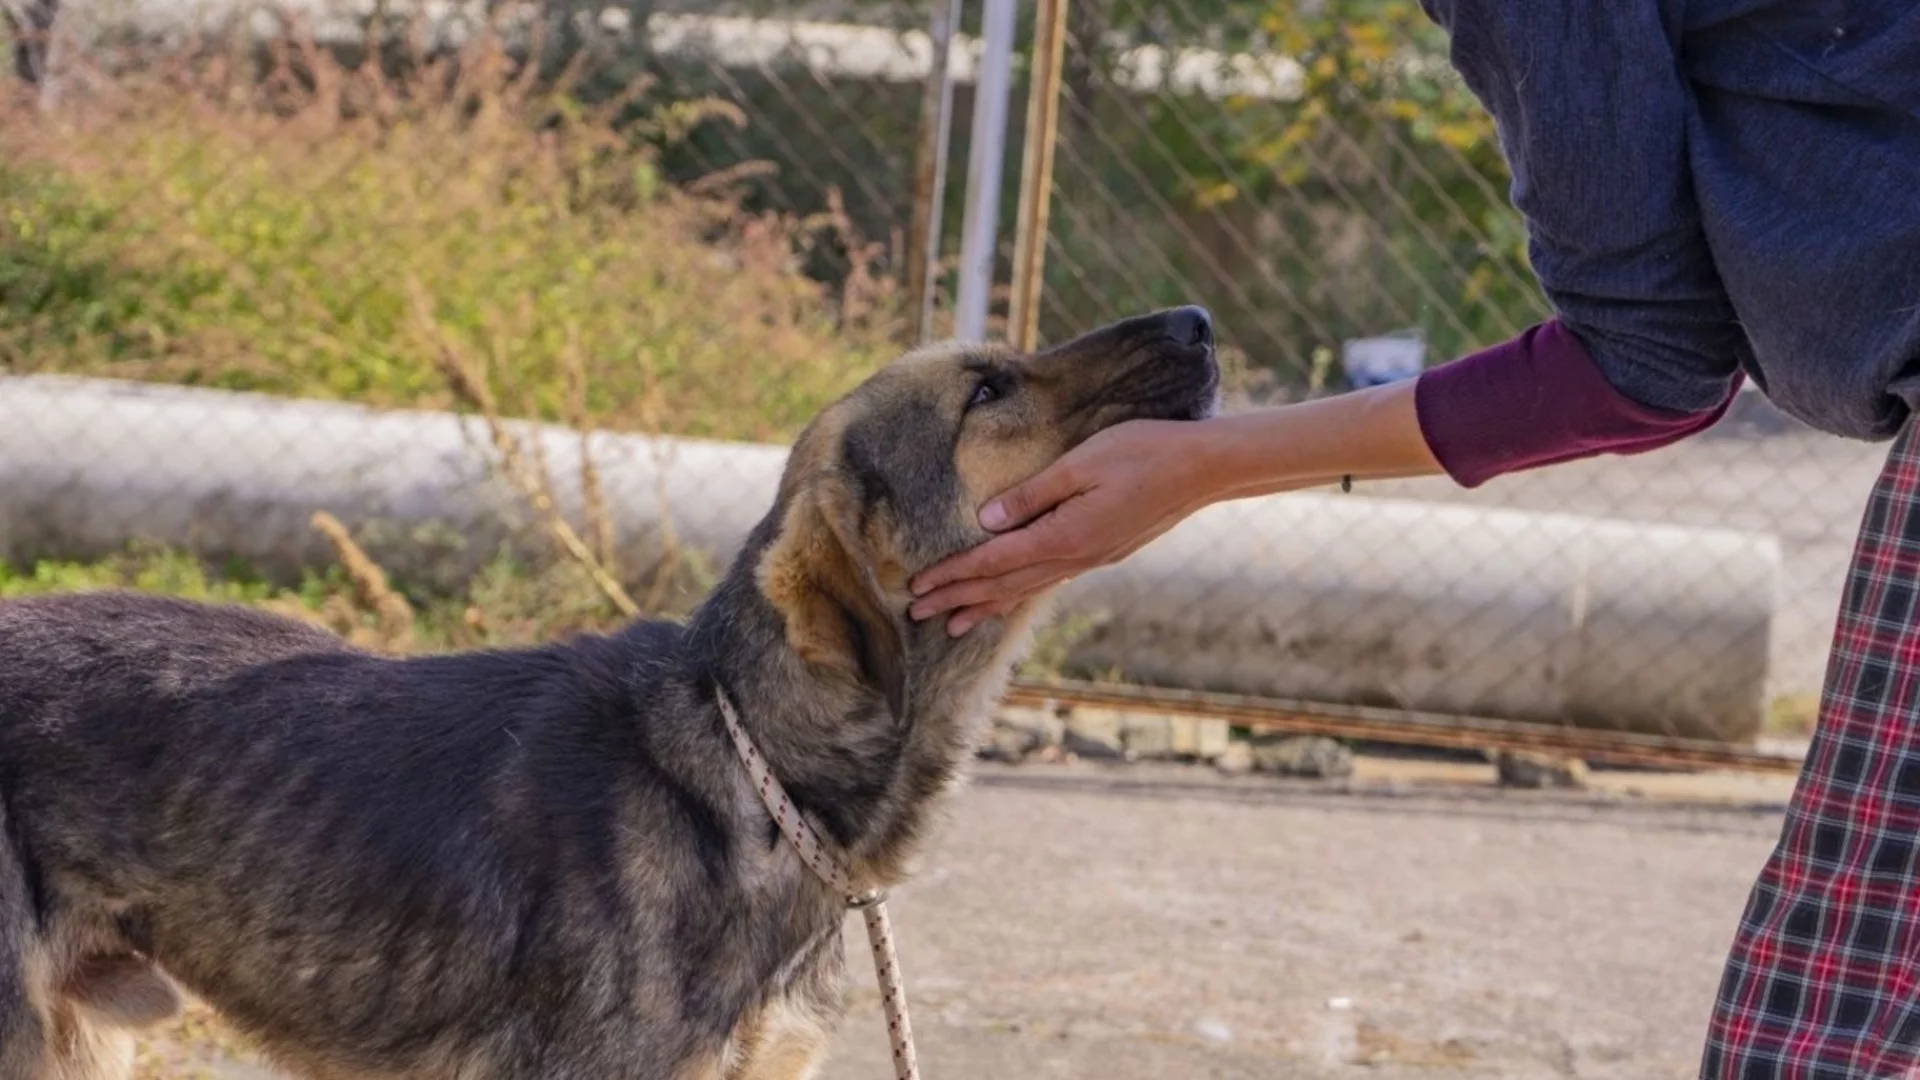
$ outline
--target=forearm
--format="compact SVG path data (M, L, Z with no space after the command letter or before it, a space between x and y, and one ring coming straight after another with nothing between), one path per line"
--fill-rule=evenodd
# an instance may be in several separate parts
M1665 446L1713 426L1731 404L1731 393L1715 408L1689 414L1651 408L1625 397L1608 383L1578 339L1557 321L1549 321L1502 344L1430 370L1415 379L1317 401L1250 412L1214 421L1196 432L1195 486L1207 502L1333 484L1348 476L1358 481L1446 474L1464 487L1475 487L1493 477L1602 454L1635 454Z
M1344 477L1371 480L1437 475L1443 471L1420 428L1414 381L1410 380L1318 400L1240 413L1210 422L1201 439L1197 463L1201 469L1200 482L1212 501L1280 493L1337 483Z

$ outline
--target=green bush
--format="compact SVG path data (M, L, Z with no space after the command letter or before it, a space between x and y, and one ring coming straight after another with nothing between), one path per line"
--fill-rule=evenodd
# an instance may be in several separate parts
M325 587L319 578L299 592L278 589L238 567L218 571L189 556L167 551L135 550L115 558L94 562L43 560L22 566L0 559L0 599L123 588L208 602L259 605L275 599L290 600L305 598L316 604Z
M893 351L895 302L884 280L855 273L832 294L795 265L808 245L838 227L835 245L863 251L840 217L811 222L741 211L723 188L709 192L663 183L657 164L660 143L700 124L736 120L724 107L680 105L615 128L613 103L595 111L520 78L495 50L481 49L395 77L313 56L255 85L194 73L149 74L108 100L48 117L17 105L0 117L0 370L73 372L399 405L445 406L452 400L435 360L448 351L487 368L507 412L687 434L781 439Z

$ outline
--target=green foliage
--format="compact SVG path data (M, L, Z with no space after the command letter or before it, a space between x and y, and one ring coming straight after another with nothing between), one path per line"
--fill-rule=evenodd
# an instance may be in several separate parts
M1493 147L1495 134L1487 114L1456 79L1440 70L1446 42L1413 0L1272 0L1258 21L1273 50L1298 62L1303 72L1302 103L1289 122L1267 138L1250 138L1236 155L1256 170L1248 178L1254 190L1270 194L1275 183L1296 186L1321 180L1319 164L1345 140L1365 145L1384 143L1409 150L1444 147L1459 155L1452 168L1470 170L1489 180L1496 179L1504 167Z
M1447 62L1445 37L1413 0L1227 0L1174 7L1129 1L1104 7L1105 21L1082 26L1079 41L1112 40L1084 60L1093 73L1069 84L1066 165L1050 283L1064 302L1054 314L1056 333L1118 297L1120 307L1199 300L1215 305L1230 339L1291 382L1305 382L1317 349L1337 349L1340 340L1406 328L1422 331L1436 360L1498 340L1545 312L1526 260L1524 228L1507 200L1508 174L1490 119ZM1283 99L1235 95L1219 100L1167 93L1133 96L1112 87L1111 73L1128 46L1210 47L1224 53L1282 58L1297 65L1297 94Z
M93 562L42 560L21 566L0 559L0 599L114 589L148 592L207 602L257 605L277 600L315 607L328 588L325 579L313 578L299 592L276 588L238 566L214 569L191 557L160 549L136 548L114 558Z
M732 109L682 102L616 128L617 100L593 110L562 94L536 90L485 52L395 82L312 58L304 91L249 86L235 106L233 87L170 83L136 87L113 108L50 119L22 109L0 117L0 370L77 372L398 405L444 406L451 400L435 359L446 349L486 361L508 411L562 419L580 410L604 425L745 438L782 438L893 351L892 297L871 277L848 279L864 291L835 294L798 271L794 258L837 225L741 212L733 201L664 183L657 146L705 123L738 121Z

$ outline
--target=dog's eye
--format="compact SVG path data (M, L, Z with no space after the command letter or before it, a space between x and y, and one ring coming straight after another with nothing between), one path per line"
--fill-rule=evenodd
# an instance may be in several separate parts
M975 389L968 403L968 409L984 405L998 399L1001 395L1001 391L998 385L992 380L983 380Z

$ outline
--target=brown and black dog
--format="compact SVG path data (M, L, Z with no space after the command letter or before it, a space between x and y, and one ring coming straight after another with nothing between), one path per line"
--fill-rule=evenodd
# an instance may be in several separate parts
M911 575L984 539L975 508L1105 427L1135 418L1198 419L1215 407L1218 374L1207 313L1188 307L1130 319L1037 354L945 344L902 357L826 410L796 441L773 505L722 582L685 624L649 621L543 648L395 659L363 653L316 629L254 611L107 592L0 604L0 1080L99 1080L126 1075L131 1028L168 1016L186 987L293 1072L323 1080L793 1080L814 1075L841 1007L843 903L796 856L764 811L723 729L714 694L723 687L794 801L867 883L894 884L963 766L1028 637L1034 603L958 639L906 617Z

